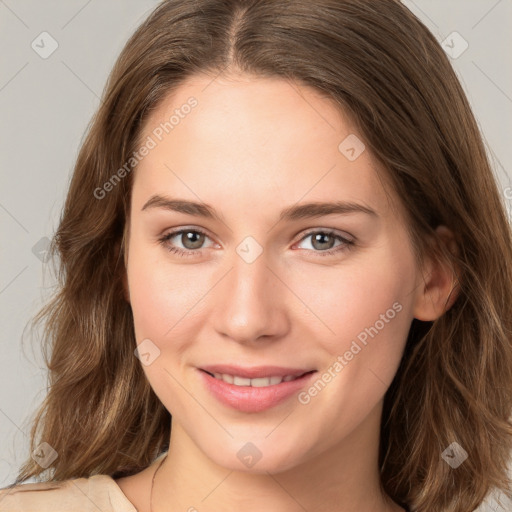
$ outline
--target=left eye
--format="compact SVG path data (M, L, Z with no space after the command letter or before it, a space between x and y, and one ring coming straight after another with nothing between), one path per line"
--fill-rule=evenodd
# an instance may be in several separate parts
M173 232L167 234L159 240L167 249L182 256L186 256L195 254L200 251L202 245L207 237L206 233L196 229L185 229ZM180 237L179 239L184 247L184 249L175 246L175 244L169 241L176 237Z
M181 256L192 256L200 252L206 238L210 238L203 231L196 229L183 229L166 234L158 241L170 251ZM348 239L332 231L318 230L309 232L302 238L300 242L312 237L311 247L316 250L313 251L323 256L332 254L336 252L349 249L354 244L354 240ZM177 237L184 248L176 247L176 243L171 243L171 240ZM337 246L332 246L337 239L341 243Z
M322 256L332 254L336 252L348 249L354 244L353 240L346 238L331 231L324 231L318 230L307 233L301 240L301 242L309 238L312 240L310 245ZM333 245L337 239L341 243L337 246L333 246Z

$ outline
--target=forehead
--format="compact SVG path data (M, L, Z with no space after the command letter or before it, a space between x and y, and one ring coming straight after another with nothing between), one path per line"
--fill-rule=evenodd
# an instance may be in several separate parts
M388 199L382 185L378 164L364 145L362 138L348 117L330 100L313 89L284 80L271 78L223 77L200 76L193 76L165 98L146 120L139 139L143 142L152 139L154 146L136 167L133 200L141 202L153 193L177 195L212 204L231 204L239 208L249 205L294 204L303 198L309 201L356 200L382 212L388 209Z

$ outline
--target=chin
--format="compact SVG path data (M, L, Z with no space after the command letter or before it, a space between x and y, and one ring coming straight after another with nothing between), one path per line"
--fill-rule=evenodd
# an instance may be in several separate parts
M208 457L216 464L230 470L255 474L278 473L286 471L300 464L301 460L300 454L287 451L280 451L267 442L267 447L258 447L257 443L236 443L235 441L233 448L224 446L223 452L205 452Z

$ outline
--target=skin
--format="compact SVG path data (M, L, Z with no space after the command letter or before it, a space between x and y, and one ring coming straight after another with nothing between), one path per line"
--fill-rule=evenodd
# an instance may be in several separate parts
M367 148L352 162L337 147L350 133L362 137L331 101L312 90L283 80L235 75L215 78L195 75L156 108L143 126L142 141L193 95L199 104L138 163L134 176L126 258L126 294L133 311L137 343L150 338L161 354L143 369L153 390L173 416L169 453L158 473L153 493L153 511L178 510L259 512L263 510L298 511L385 512L404 510L379 490L378 447L383 398L399 366L412 319L434 320L455 300L445 303L453 287L454 275L447 267L427 259L423 268L416 264L399 199L384 189L381 169ZM372 326L397 302L402 308L307 405L293 398L260 413L244 413L219 403L203 385L196 367L216 363L232 363L244 366L275 365L318 370L320 377L367 327ZM352 201L375 210L377 217L358 212L279 222L280 211L288 206L316 201ZM141 209L154 194L206 203L217 211L220 221L158 208ZM136 475L117 480L117 484L140 512L148 511L151 483L156 463ZM167 250L170 244L185 250L192 244L179 234L163 245L158 239L176 228L201 229L207 233L198 255L182 257ZM324 257L321 252L344 244L335 238L316 246L308 231L329 229L356 242L352 247ZM249 265L235 250L247 236L253 236L264 252ZM263 456L251 469L243 465L236 454L248 441L257 446ZM453 247L452 233L440 226L439 235Z

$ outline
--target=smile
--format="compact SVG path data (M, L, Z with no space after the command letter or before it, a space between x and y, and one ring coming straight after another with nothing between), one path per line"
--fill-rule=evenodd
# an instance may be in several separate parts
M196 371L207 393L216 399L223 406L246 413L256 413L265 411L289 400L309 385L317 370L305 371L293 371L294 375L287 371L282 371L282 375L273 375L281 371L268 368L264 371L248 370L239 370L240 374L245 372L246 376L235 373L227 373L213 372L197 368ZM248 373L266 373L266 375L260 375L251 377L247 376Z
M215 373L206 372L214 377L227 383L239 386L266 387L279 384L282 382L288 382L294 380L300 377L291 375L281 376L277 376L254 378L247 378L235 375Z

